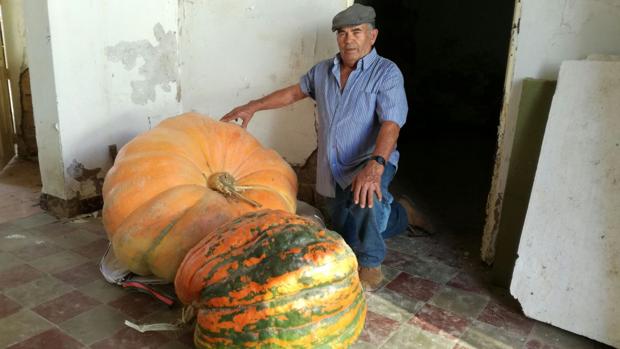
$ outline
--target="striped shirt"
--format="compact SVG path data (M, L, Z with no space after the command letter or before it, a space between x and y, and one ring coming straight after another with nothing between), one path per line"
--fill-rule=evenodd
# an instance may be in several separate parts
M382 121L393 121L401 128L406 120L408 109L402 74L395 63L378 55L374 47L371 52L358 61L357 65L348 78L344 90L340 91L340 59L339 55L316 64L299 80L302 91L316 101L318 122L317 192L323 196L334 197L336 184L344 189L349 186L357 173L373 153ZM396 148L389 157L388 161L397 167L399 154Z

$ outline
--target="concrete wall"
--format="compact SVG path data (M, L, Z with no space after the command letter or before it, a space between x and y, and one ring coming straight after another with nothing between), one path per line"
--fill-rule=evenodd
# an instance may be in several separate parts
M183 1L181 9L181 56L182 64L181 77L183 110L196 111L218 118L236 106L260 97L272 91L298 82L300 76L316 63L337 53L335 36L330 29L332 16L347 6L348 0L245 0L233 1L217 0L207 2ZM304 163L316 146L313 103L309 98L292 106L279 110L258 113L247 129L262 141L263 145L276 149L288 161L294 164Z
M529 78L556 80L561 62L572 59L584 59L591 53L620 54L620 3L616 0L520 0L521 4L520 30L516 42L516 50L514 60L514 74L507 78L512 80L505 113L499 130L500 136L497 162L487 208L487 219L484 235L488 237L497 233L502 203L502 199L505 188L523 80ZM487 256L487 261L492 261L492 256Z
M40 161L43 180L43 192L65 200L89 198L98 195L103 177L112 163L108 146L116 144L119 148L139 133L149 129L166 117L193 110L218 118L233 107L274 90L296 82L314 63L337 52L334 34L330 32L331 18L348 4L347 0L285 1L249 0L232 2L218 1L136 0L129 2L121 0L25 0L32 83ZM313 105L309 100L284 110L263 114L252 123L250 129L266 146L275 148L291 163L303 163L316 147Z
M116 144L120 147L137 134L146 130L164 117L177 114L182 111L177 96L178 57L177 38L178 3L174 0L136 0L129 2L118 0L105 1L87 0L25 0L25 10L33 91L33 99L43 187L43 192L62 199L87 198L96 195L102 178L112 162L107 145Z
M47 1L27 0L24 3L24 18L27 31L27 50L29 57L31 80L37 82L32 86L33 102L33 110L36 116L35 120L37 144L40 153L39 164L44 192L62 198L66 198L60 131L56 90L55 73L53 63L50 23L48 15L48 5Z

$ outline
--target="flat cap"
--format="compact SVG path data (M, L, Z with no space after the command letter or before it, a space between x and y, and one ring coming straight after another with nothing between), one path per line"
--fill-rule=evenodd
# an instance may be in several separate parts
M372 7L359 4L356 3L344 10L340 12L333 18L332 25L332 31L335 31L343 27L349 26L353 26L366 23L374 24L376 15L375 11Z

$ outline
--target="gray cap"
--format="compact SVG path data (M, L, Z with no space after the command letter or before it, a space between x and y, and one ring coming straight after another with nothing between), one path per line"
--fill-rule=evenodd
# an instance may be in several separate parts
M359 24L369 23L374 25L376 16L375 11L372 7L359 4L356 3L344 10L339 13L333 18L332 25L332 31L335 31L343 27L350 26L361 25Z

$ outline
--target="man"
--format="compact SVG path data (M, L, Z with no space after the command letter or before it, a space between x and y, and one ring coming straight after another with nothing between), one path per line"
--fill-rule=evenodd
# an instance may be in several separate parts
M359 273L364 288L371 291L379 287L383 277L380 267L386 253L385 239L405 231L408 226L408 215L412 217L413 209L407 201L396 202L388 191L388 186L394 176L399 157L396 144L400 129L405 124L408 109L402 73L394 63L378 55L373 47L379 31L374 28L375 12L372 7L355 4L333 17L332 30L337 32L339 54L314 66L298 83L236 108L223 117L222 121L242 120L242 127L246 127L255 112L282 107L308 97L316 100L318 119L318 137L317 192L327 198L327 210L336 231L340 233L356 254L360 266Z

